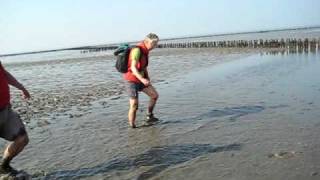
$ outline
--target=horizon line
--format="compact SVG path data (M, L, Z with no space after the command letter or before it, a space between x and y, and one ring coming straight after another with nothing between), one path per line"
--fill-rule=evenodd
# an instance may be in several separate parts
M164 38L159 41L175 40L191 38L199 38L210 37L219 36L232 35L243 34L258 33L275 32L279 31L296 30L309 29L313 29L320 28L320 25L315 25L313 26L305 26L289 27L285 28L269 29L262 30L246 31L233 32L219 33L213 34L193 35L188 35L173 37ZM30 54L35 54L42 53L59 51L70 50L74 50L87 49L99 47L104 46L113 46L118 45L123 43L125 42L112 42L114 43L99 44L101 45L95 44L97 45L87 45L83 46L69 47L53 49L41 50L29 51L13 53L4 54L0 54L0 57L14 56ZM125 43L134 43L140 41L138 40L134 41L129 41Z

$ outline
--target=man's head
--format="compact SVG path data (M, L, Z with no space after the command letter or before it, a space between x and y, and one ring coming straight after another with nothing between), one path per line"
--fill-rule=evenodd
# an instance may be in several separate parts
M156 34L152 33L150 33L145 37L144 42L144 43L148 50L151 50L156 47L159 40L159 38Z

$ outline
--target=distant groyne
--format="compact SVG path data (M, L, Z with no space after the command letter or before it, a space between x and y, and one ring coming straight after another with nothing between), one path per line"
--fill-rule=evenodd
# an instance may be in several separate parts
M206 41L197 41L190 39L191 40L185 39L176 39L175 42L165 41L160 41L157 47L162 49L167 48L262 48L270 48L286 50L293 51L320 51L320 37L315 38L305 38L269 39L245 40L228 40ZM80 51L80 53L88 53L104 51L108 51L116 49L120 44L93 46L87 46L71 48L41 51L27 52L23 53L7 54L0 55L0 57L13 56L34 54L63 51L71 50ZM129 43L134 45L136 43Z
M262 40L264 39L256 40L245 40L225 41L214 41L198 42L194 42L172 43L166 43L160 44L159 43L158 48L289 48L287 49L296 48L318 48L320 43L320 38L318 39L311 39L313 40L307 39L289 39L283 40L285 39L277 40Z
M200 41L196 42L190 41L185 41L181 40L181 42L160 42L156 48L275 48L293 50L316 51L320 48L320 38L314 38L312 39L306 38L304 39L271 39L263 40L265 39L253 40L247 40L211 41ZM87 49L83 49L80 53L85 53L103 51L116 49L117 46L105 46L103 47L99 47Z

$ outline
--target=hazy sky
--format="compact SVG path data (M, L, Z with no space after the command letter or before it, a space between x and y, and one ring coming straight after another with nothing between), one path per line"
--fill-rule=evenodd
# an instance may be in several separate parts
M130 41L142 39L148 32L155 32L162 38L190 35L214 34L219 33L273 29L291 27L320 25L320 0L134 0L21 0L0 0L0 54L20 52L36 50L42 50L77 46L103 44L114 42Z

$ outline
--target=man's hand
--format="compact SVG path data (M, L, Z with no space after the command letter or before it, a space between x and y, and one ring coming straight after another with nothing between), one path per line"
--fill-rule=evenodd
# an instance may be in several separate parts
M141 78L141 81L146 87L150 85L150 81L147 79L143 78L142 80Z
M24 99L30 99L31 97L29 92L24 88L22 90L22 94Z

